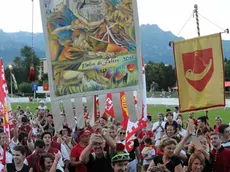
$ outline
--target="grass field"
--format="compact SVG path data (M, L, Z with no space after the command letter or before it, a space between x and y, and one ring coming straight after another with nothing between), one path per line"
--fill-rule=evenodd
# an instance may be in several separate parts
M209 122L211 126L213 126L215 122L215 120L214 122L215 117L220 116L225 124L226 124L230 123L230 111L229 109L225 109L221 108L220 109L210 110L209 113ZM174 107L172 106L158 106L148 105L148 113L151 113L153 117L153 121L156 121L157 119L157 114L160 112L165 113L168 108L172 110L173 110ZM21 105L25 111L26 107L30 107L31 111L33 112L35 109L40 104L36 103L22 103ZM206 114L205 113L204 111L202 112L203 111L195 113L195 117L201 116ZM16 106L20 104L17 103L13 103L12 106L14 112L16 110ZM50 110L51 108L51 107L50 103L47 103L46 105ZM184 121L187 119L188 115L186 114L184 114Z

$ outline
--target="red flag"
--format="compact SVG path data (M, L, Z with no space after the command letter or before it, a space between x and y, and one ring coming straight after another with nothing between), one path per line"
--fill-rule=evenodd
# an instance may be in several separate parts
M49 84L47 82L43 82L43 89L44 91L48 91L49 89Z
M112 101L112 93L107 93L107 96L105 109L105 113L109 115L114 118L115 117L114 112Z
M121 123L121 127L122 125L125 130L127 127L128 121L129 119L127 106L125 93L124 92L120 92L120 100L122 109L123 121Z

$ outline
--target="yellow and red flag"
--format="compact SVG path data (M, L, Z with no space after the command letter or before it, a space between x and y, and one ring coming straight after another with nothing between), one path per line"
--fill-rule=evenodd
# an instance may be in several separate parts
M224 69L223 58L222 43L221 34L214 34L211 35L180 41L174 43L174 54L176 70L178 87L179 100L180 108L180 112L187 112L207 109L217 107L225 107L225 99L224 76Z
M128 110L126 101L126 97L124 92L120 92L120 100L122 109L123 121L121 121L121 125L125 130L127 127L129 118L128 114Z

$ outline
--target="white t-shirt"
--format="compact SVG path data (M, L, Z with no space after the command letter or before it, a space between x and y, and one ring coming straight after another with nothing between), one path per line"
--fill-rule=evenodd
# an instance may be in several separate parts
M165 122L163 121L161 122L161 126L163 127L161 128L161 127L157 128L159 125L159 121L158 121L154 123L153 126L152 130L153 132L156 128L158 129L154 132L155 140L155 141L162 137L164 130L163 131L162 128L163 128L164 129L165 127Z
M12 163L12 154L7 151L6 152L6 163ZM16 142L12 141L14 140L12 139L9 145L11 152L18 143L18 141ZM2 146L0 146L0 161L4 160L3 159L4 149L3 150ZM1 165L1 161L0 163Z
M47 106L43 105L45 106L40 106L39 104L38 108L39 110L44 111L47 109Z
M143 154L141 155L143 155L147 154L148 156L144 158L143 165L149 165L151 163L152 159L149 158L152 158L155 154L155 150L153 148L149 147L144 147L141 153Z
M187 131L185 129L181 128L181 132L179 129L179 134L184 137L187 133Z
M173 120L175 120L176 122L178 115L178 113L177 112L173 112Z

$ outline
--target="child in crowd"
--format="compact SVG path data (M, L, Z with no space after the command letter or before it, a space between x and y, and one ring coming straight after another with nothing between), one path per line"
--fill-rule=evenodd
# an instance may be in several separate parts
M154 154L155 156L155 150L153 146L152 139L148 138L146 138L144 142L145 146L142 151L141 153L144 158L143 163L143 165L142 172L146 172L148 168L150 163L151 163L151 159L152 161Z

